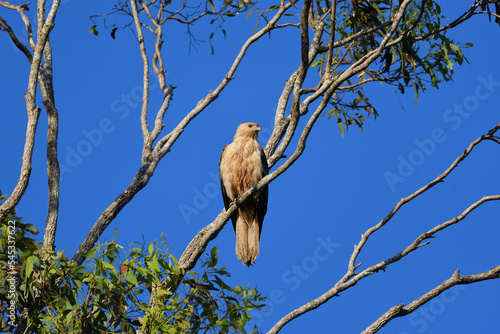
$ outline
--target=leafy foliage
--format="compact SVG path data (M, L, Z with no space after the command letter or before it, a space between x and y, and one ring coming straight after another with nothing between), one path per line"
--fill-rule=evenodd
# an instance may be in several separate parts
M358 75L355 81L347 80L331 99L332 109L324 113L330 118L336 116L341 133L354 123L362 130L364 118L360 113L362 110L367 117L373 114L376 118L378 114L361 87L370 82L380 82L395 86L400 93L405 94L407 88L413 88L416 103L420 92L426 90L428 85L438 88L441 82L453 80L454 65L462 65L466 59L462 50L471 46L471 43L460 43L447 36L447 29L441 29L441 22L447 19L441 14L441 8L435 1L426 0L419 2L412 2L407 8L395 32L381 51L381 57ZM323 42L323 48L311 65L317 67L321 77L338 76L351 65L365 58L379 48L390 27L392 19L399 8L397 2L391 0L357 1L341 1L333 18L330 1L314 2L315 19L323 21L327 32ZM328 57L332 57L331 64L328 63ZM332 46L333 58L329 53ZM333 24L336 29L330 29Z
M164 0L154 0L150 1L138 1L140 7L139 14L145 17L149 16L155 22L145 26L153 32L155 24L163 25L167 21L171 21L186 25L186 33L189 37L189 47L195 49L204 41L197 38L191 30L193 25L199 20L206 17L210 18L209 22L214 28L209 35L208 40L212 53L214 53L214 49L212 41L217 31L221 31L224 37L226 36L226 31L224 27L225 20L235 16L246 11L252 7L255 2L248 0L221 0L215 1L211 0L201 1L185 1L181 3ZM102 26L106 29L111 29L110 35L115 40L117 31L131 27L134 23L133 17L129 2L125 1L118 1L109 13L91 16L92 25L89 32L98 36L97 26Z
M23 223L13 212L2 222L0 244L0 265L3 269L0 275L1 286L0 297L1 331L11 329L8 309L12 300L15 305L17 320L25 322L28 332L45 333L61 332L68 333L135 333L140 330L150 333L192 333L196 332L213 333L245 332L244 328L250 319L249 311L264 308L264 299L257 291L246 286L229 287L223 280L231 275L223 268L217 268L218 258L217 248L213 248L202 264L200 274L194 271L186 272L180 269L176 258L170 254L164 236L152 243L133 244L131 249L125 254L123 247L112 241L99 245L84 255L87 259L81 267L69 261L62 251L50 256L43 256L40 244L28 235L39 233L31 225ZM9 264L8 248L8 221L15 221L15 259ZM15 282L15 298L9 291L11 281ZM157 299L155 303L149 303L151 296Z
M396 30L390 37L387 44L381 49L377 60L355 78L347 79L330 99L331 108L323 114L329 118L336 117L342 137L350 125L357 125L362 132L365 119L371 116L378 117L378 112L363 90L364 85L371 82L381 82L395 87L401 94L405 94L408 88L413 89L416 104L420 93L430 86L438 88L440 83L452 80L455 65L462 65L466 59L462 50L472 46L472 43L462 43L454 40L447 35L447 29L442 29L442 21L448 20L441 12L439 4L434 0L412 1L406 9ZM320 77L325 78L339 76L353 64L361 61L378 49L386 36L402 1L388 0L365 0L337 1L335 11L330 0L312 1L308 23L315 30L321 21L325 27L322 36L322 49L311 63L311 67L317 67ZM144 16L146 11L150 11L160 25L168 19L185 24L190 41L190 47L196 48L202 41L196 38L190 28L197 21L206 16L210 17L210 25L215 26L208 39L212 53L214 53L213 39L218 30L226 37L226 31L223 26L226 19L246 11L248 20L253 14L256 18L254 34L261 25L270 23L268 18L281 8L279 4L273 4L262 7L251 1L236 0L189 2L179 5L163 0L149 2L141 1L142 8L140 11ZM97 35L95 19L102 18L105 27L112 28L111 34L114 39L117 30L131 25L133 21L128 2L120 1L109 14L92 16L93 25L90 31ZM109 15L117 13L129 20L125 23L106 24L106 19ZM284 17L292 17L289 22L281 25L299 26L300 13L286 13ZM479 8L490 13L489 4L476 4L469 13ZM494 4L496 15L500 12L500 5ZM164 13L160 15L153 11L162 9ZM500 23L497 16L495 22ZM297 12L301 6L296 6Z

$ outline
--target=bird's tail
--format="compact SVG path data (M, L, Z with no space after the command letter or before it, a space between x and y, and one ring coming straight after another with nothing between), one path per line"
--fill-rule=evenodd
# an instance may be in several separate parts
M257 256L259 253L259 225L256 217L252 219L245 219L244 215L240 214L237 219L235 233L236 231L236 253L238 257L242 262L248 266L253 265Z

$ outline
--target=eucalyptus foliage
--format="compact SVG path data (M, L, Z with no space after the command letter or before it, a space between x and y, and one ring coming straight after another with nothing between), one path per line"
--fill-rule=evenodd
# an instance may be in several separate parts
M128 251L114 241L102 243L85 254L86 260L81 266L69 261L62 250L56 254L44 255L41 251L42 245L31 237L39 232L30 224L26 224L12 212L2 223L0 243L0 283L0 327L1 331L14 330L21 320L30 333L151 333L214 333L245 332L245 327L250 318L249 311L264 308L264 299L257 291L246 286L230 286L223 281L231 275L223 267L219 268L217 248L212 249L200 266L200 273L192 271L186 272L179 268L177 260L170 252L163 234L159 240L151 243L142 242L133 244ZM15 256L9 258L8 253L8 235L15 235ZM11 300L17 311L14 320L9 319ZM8 221L15 221L15 234L9 232ZM152 291L156 297L156 302L149 304ZM10 293L10 282L16 282Z

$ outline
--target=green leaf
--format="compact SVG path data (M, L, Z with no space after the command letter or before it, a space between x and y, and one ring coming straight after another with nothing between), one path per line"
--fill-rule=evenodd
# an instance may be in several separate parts
M223 319L221 320L216 320L214 324L215 326L220 327L226 327L230 325L230 322L227 320Z
M89 257L93 256L97 251L97 249L95 248L90 249L87 253L84 252L82 248L82 245L79 246L79 251L80 255L81 255L86 258Z
M344 137L344 128L343 123L339 115L338 118L337 124L339 128L342 138Z
M30 277L33 270L33 267L35 262L38 263L39 261L38 257L33 255L32 255L28 257L26 261L26 266L25 270L27 278L28 277Z
M138 282L137 278L133 272L134 271L130 270L125 273L125 277L129 282L137 287L138 286Z
M251 15L251 14L257 10L259 8L255 8L251 10L247 13L247 21L248 19Z
M209 263L208 261L208 266L214 268L218 261L218 251L217 247L213 247L211 250L211 257Z
M103 268L112 272L116 274L118 274L116 268L110 263L106 261L102 261L100 262Z
M213 1L211 0L207 0L207 4L208 3L210 7L212 12L215 12L215 7L214 9Z
M313 61L310 66L311 67L316 67L322 64L323 62L323 60L319 60L317 61Z
M413 86L415 93L415 107L417 104L418 96L419 92L419 88L417 83L414 80L413 82Z
M75 267L71 269L71 273L72 275L76 275L85 270L86 268L82 266L78 266L76 267Z
M157 254L155 254L152 258L152 260L147 262L147 265L150 270L154 273L157 272L161 272Z
M360 123L363 124L363 123L365 120L365 119L361 114L357 113L356 112L356 116L358 117Z
M97 25L92 25L89 31L89 32L95 35L96 36L98 36L98 32L99 33L97 29L96 28Z
M358 91L358 96L353 103L354 106L356 106L362 101L363 97Z

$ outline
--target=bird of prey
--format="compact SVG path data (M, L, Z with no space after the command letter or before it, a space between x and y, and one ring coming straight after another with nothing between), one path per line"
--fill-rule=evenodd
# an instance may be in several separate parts
M257 140L258 132L262 129L257 123L243 123L238 127L232 143L225 146L222 152L219 163L219 173L224 204L226 209L242 194L261 180L268 172L267 160L263 151ZM266 185L243 203L231 217L236 236L236 254L241 261L248 266L253 264L259 252L259 241L264 217L267 211L268 193L268 186Z

